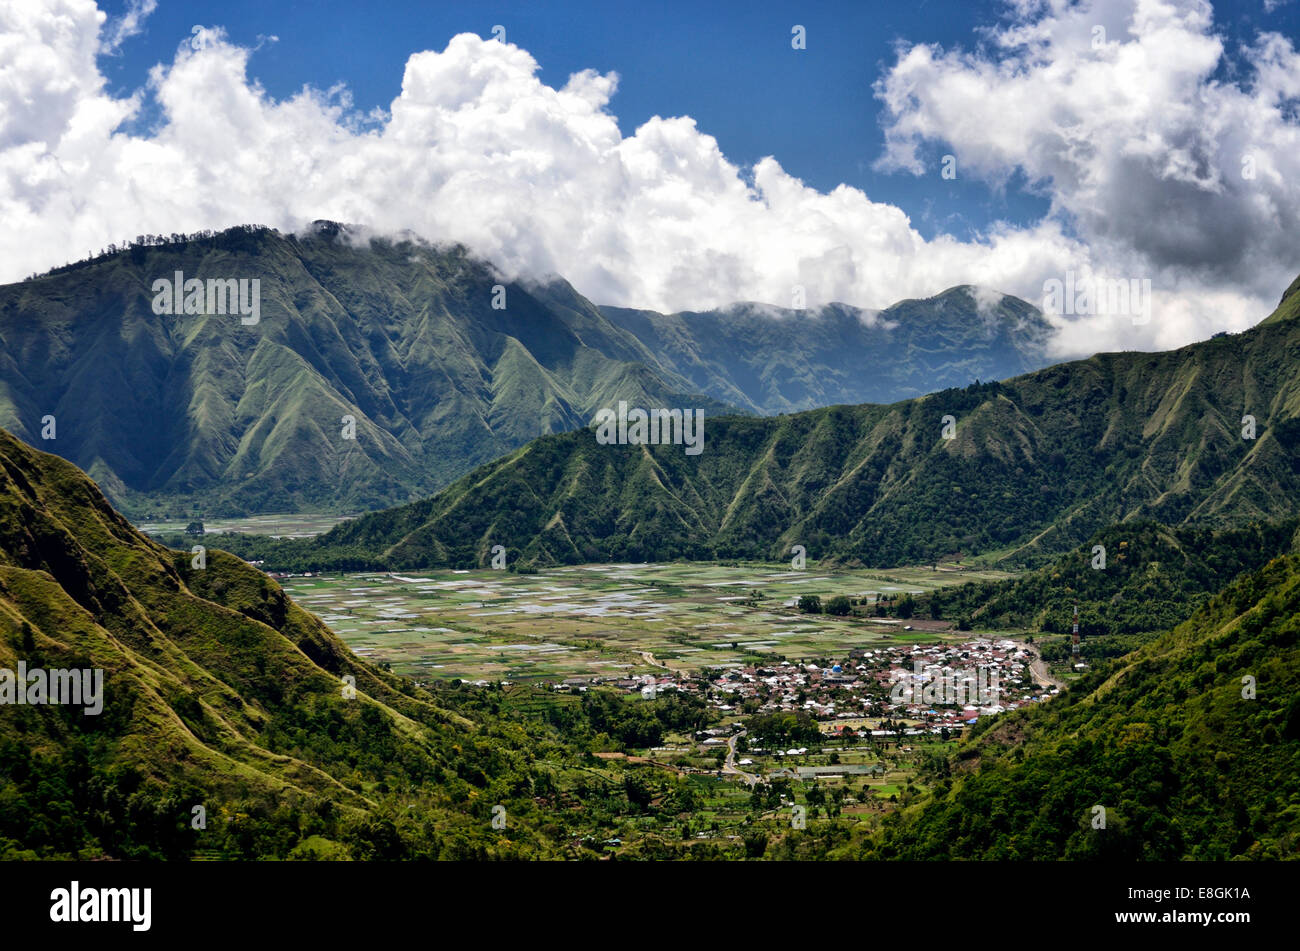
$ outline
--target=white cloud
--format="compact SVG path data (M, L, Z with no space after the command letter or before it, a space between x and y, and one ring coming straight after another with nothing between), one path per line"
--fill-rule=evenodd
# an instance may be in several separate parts
M899 61L876 86L888 110L887 147L879 166L925 173L925 150L941 144L956 154L961 173L1001 184L1018 170L1052 202L1047 221L1058 221L1078 238L1078 256L1065 260L1055 278L1069 270L1104 278L1150 278L1155 292L1154 318L1145 328L1097 317L1071 329L1061 339L1086 350L1089 341L1174 346L1221 329L1239 329L1260 319L1300 267L1295 241L1300 199L1300 130L1293 113L1300 90L1300 60L1289 39L1265 33L1244 54L1253 71L1241 86L1214 78L1224 56L1223 41L1213 32L1212 9L1204 0L1047 0L1024 4L1027 14L1006 30L991 33L997 58L919 45L900 51Z
M158 0L129 0L126 12L119 18L109 23L101 40L101 52L111 54L116 53L127 39L142 32L144 20L156 10Z
M1018 1L1015 24L998 34L998 60L925 46L905 47L876 90L888 109L886 164L928 175L927 148L957 154L961 175L1003 182L1018 168L1051 199L1051 214L1029 228L996 223L976 241L921 237L903 211L847 186L821 193L786 173L774 157L738 169L690 118L654 118L624 138L609 108L619 77L585 70L557 89L539 81L535 59L524 49L466 34L407 60L401 93L386 113L357 116L345 89L311 90L275 102L247 75L250 54L213 28L197 50L184 36L171 63L154 68L149 88L123 100L107 95L95 57L117 34L90 0L44 0L0 9L0 278L12 280L138 233L188 231L254 221L292 230L319 216L465 243L513 273L562 275L597 302L670 310L702 309L744 299L789 306L794 285L804 285L809 307L837 299L870 309L970 282L1041 301L1044 281L1067 271L1152 278L1157 293L1153 320L1142 327L1102 317L1063 322L1062 352L1175 345L1259 320L1300 265L1285 257L1297 210L1297 128L1285 111L1300 82L1296 52L1282 36L1265 36L1247 53L1257 70L1246 88L1210 79L1223 50L1202 3ZM162 121L147 135L118 131L147 96L161 105ZM1110 46L1092 51L1092 24L1106 25ZM1256 179L1241 179L1240 154L1256 155Z

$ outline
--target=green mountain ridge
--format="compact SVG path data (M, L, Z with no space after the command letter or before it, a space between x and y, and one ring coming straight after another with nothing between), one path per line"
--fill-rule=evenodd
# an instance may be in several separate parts
M489 774L511 782L528 773L522 735L488 740L479 724L439 706L407 682L361 663L318 619L297 607L271 579L226 553L209 550L205 568L138 535L78 469L58 457L37 452L0 430L0 669L102 669L103 713L89 716L73 705L5 705L0 720L0 855L7 857L185 857L206 844L239 855L322 855L396 857L400 841L436 856L523 855L534 849L526 830L504 843L463 806L470 789L488 790ZM421 823L393 815L382 803L389 788L421 789ZM206 810L206 831L192 827L196 805Z
M543 283L505 278L461 247L438 247L409 236L383 237L326 221L294 236L250 226L197 236L142 236L131 246L0 289L0 426L81 466L131 517L226 516L307 511L344 513L377 509L424 497L470 471L542 435L581 429L603 406L692 407L711 416L910 395L939 385L1019 372L1037 351L1046 324L1032 307L1011 297L983 307L972 290L956 288L932 300L902 302L868 329L860 312L838 305L817 317L737 306L716 323L710 315L663 317L637 311L639 323L593 305L560 278ZM187 279L260 281L260 321L245 326L237 315L154 315L153 282L180 271ZM677 337L633 330L669 323ZM56 421L55 439L43 439L47 415ZM504 288L504 310L492 306L497 286ZM355 421L355 438L345 437L345 416Z
M341 511L375 508L426 495L473 467L545 433L577 429L613 399L644 405L692 405L713 413L727 409L659 365L652 354L561 281L538 288L505 279L458 247L439 248L416 241L367 237L322 221L309 235L289 235L251 227L159 244L143 244L0 289L0 424L29 442L57 452L85 469L117 504L138 517L156 511L240 514L304 510ZM259 279L261 320L244 326L237 315L154 315L152 283L180 271L188 279ZM56 418L55 439L41 438L46 415ZM505 309L491 306L497 285L504 287ZM355 420L355 439L344 438L344 416Z
M1018 298L994 293L987 302L977 288L962 284L926 300L905 300L882 311L867 311L839 303L802 311L745 303L714 311L661 314L649 311L602 306L601 312L617 325L629 331L660 357L661 362L710 396L761 415L797 411L834 404L886 403L980 380L1001 380L1047 365L1046 349L1051 327L1037 309Z
M686 456L679 445L598 445L593 429L541 438L475 471L429 499L347 521L311 542L276 545L231 538L227 542L242 554L256 551L278 567L384 565L401 568L485 565L491 545L505 545L514 564L726 558L783 560L794 545L804 545L809 556L884 567L979 553L1010 563L1042 561L1071 550L1107 526L1135 520L1222 526L1290 518L1300 497L1300 322L1271 319L1248 331L1161 353L1109 353L1036 371L1001 383L977 384L891 405L837 406L773 418L709 418L702 455ZM1245 415L1254 417L1254 438L1246 438Z

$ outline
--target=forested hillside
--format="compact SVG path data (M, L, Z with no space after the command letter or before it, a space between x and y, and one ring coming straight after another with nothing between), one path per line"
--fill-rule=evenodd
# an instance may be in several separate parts
M1100 668L1049 703L994 718L959 750L952 773L924 802L889 822L883 835L860 851L863 858L1078 859L1150 860L1295 858L1300 844L1300 555L1280 558L1235 583L1187 621L1137 651Z
M1300 550L1300 519L1292 518L1280 523L1253 523L1238 528L1170 527L1151 522L1126 523L1103 530L1079 548L1047 566L1003 582L963 584L930 597L921 609L980 628L1064 634L1072 630L1074 609L1077 605L1085 660L1126 653L1140 644L1142 635L1165 631L1185 620L1237 577L1262 567L1275 557Z

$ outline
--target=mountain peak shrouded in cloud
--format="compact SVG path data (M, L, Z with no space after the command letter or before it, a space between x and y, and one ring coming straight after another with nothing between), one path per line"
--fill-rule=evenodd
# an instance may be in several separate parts
M751 303L685 316L596 307L563 279L511 281L461 245L437 246L413 236L406 241L333 220L315 219L292 234L252 225L196 236L158 236L20 283L0 286L0 364L10 368L0 395L0 426L38 445L48 416L58 421L50 448L86 468L117 504L138 515L200 502L211 512L243 513L307 507L352 510L391 504L434 491L470 469L544 434L584 428L601 408L617 405L694 407L710 415L781 412L838 403L889 402L947 385L1013 376L1048 363L1040 343L1051 327L1027 302L1003 296L992 315L980 316L970 289L954 289L929 300L906 300L879 314L839 303L800 312ZM171 305L190 278L208 287L226 277L258 284L256 310L236 310ZM338 438L346 417L352 418L360 438ZM120 368L108 375L83 372L89 363ZM156 302L161 278L165 308Z
M838 300L869 310L960 282L999 289L1039 305L1046 283L1072 273L1152 281L1151 320L1080 312L1054 317L1053 354L1170 347L1256 323L1296 264L1293 239L1300 199L1299 61L1290 39L1264 32L1241 55L1244 67L1224 74L1225 45L1209 5L1197 0L1012 3L978 53L903 41L874 86L885 132L879 167L940 180L940 158L951 155L957 179L1006 185L1020 178L1051 203L1047 215L1031 223L994 222L969 236L920 234L906 210L846 185L822 192L784 170L779 154L738 165L691 116L654 116L624 136L613 111L619 73L583 68L555 85L540 79L538 58L521 46L462 32L391 67L402 75L401 91L384 112L357 112L343 86L274 98L254 78L254 50L237 45L216 25L178 38L174 56L152 69L147 87L115 93L101 71L101 55L137 34L152 5L142 1L110 21L88 0L44 0L0 9L0 38L15 54L0 71L0 202L6 225L0 248L4 279L14 280L140 233L190 232L257 220L290 232L319 217L364 224L378 233L411 231L436 242L461 242L514 278L562 274L589 299L668 312L754 300L785 307L800 292L811 309Z

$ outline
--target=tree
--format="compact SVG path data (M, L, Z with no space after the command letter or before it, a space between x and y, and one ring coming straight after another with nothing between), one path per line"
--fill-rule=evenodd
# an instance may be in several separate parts
M822 613L822 606L820 597L816 595L802 595L798 601L798 607L801 612L813 614L816 613Z
M897 614L899 618L905 619L909 619L913 616L915 609L915 601L913 597L910 593L906 593L897 603Z
M201 520L194 520L189 523L184 530L186 534L193 537L203 537L205 533L204 525Z
M840 595L831 598L826 607L826 613L835 616L845 616L851 613L851 606L849 600L846 596Z

